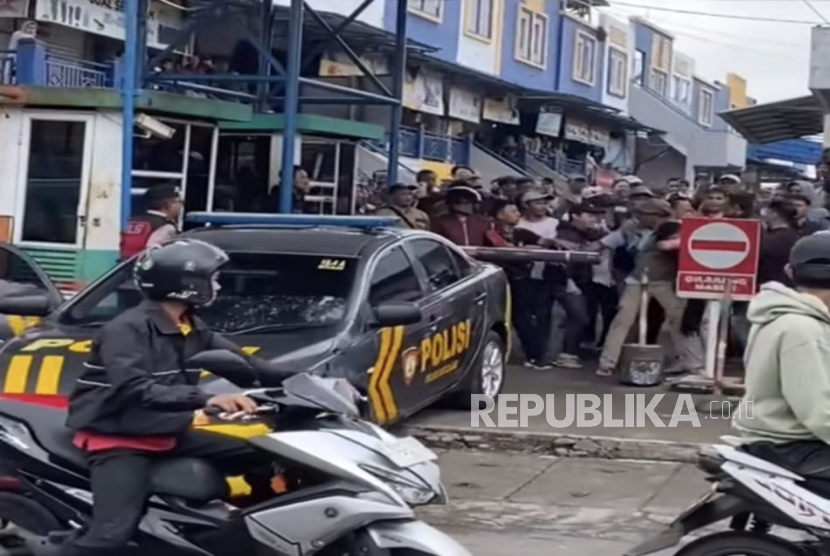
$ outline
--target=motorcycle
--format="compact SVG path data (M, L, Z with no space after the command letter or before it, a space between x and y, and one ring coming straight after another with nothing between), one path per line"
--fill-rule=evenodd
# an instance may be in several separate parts
M830 556L830 481L799 475L740 449L740 438L724 436L722 445L714 445L711 450L701 451L697 466L708 475L707 480L713 484L711 490L673 521L665 531L627 551L624 556L643 556L676 546L686 537L704 528L729 519L729 530L702 535L690 542L678 551L674 556ZM786 538L771 534L772 526L796 530L799 534L788 534Z
M347 381L304 374L293 375L276 388L262 387L261 377L244 358L228 351L216 350L197 355L188 362L188 368L204 369L238 386L251 383L261 387L246 391L260 406L254 417L276 431L247 440L257 449L273 455L273 465L282 486L264 501L232 505L220 499L227 491L226 478L207 461L182 457L158 463L152 478L152 493L135 542L147 554L221 556L243 554L281 556L471 556L463 547L448 536L415 518L414 506L448 502L434 453L413 438L398 438L360 417L361 396ZM37 555L44 543L56 543L83 528L90 518L92 505L84 456L72 443L73 433L64 426L65 412L22 403L4 402L0 407L0 457L17 465L12 475L0 477L0 521L8 525L0 536L0 555ZM213 415L221 419L240 420L240 415Z

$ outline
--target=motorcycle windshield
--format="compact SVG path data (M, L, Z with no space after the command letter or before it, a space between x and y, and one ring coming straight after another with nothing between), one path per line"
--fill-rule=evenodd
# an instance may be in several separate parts
M354 389L343 379L324 378L304 373L295 375L284 381L282 386L287 397L297 399L299 405L315 407L328 411L351 416L359 416L359 411L351 393Z

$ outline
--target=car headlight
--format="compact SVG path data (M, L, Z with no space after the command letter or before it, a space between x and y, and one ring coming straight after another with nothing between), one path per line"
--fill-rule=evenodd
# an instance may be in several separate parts
M405 502L411 506L425 505L430 503L439 495L433 489L415 481L408 479L400 474L388 469L365 464L360 466L365 470L381 480L396 492Z

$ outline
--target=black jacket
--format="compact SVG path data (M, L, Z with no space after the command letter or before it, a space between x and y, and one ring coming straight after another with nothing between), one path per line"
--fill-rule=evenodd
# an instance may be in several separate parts
M191 316L192 331L185 336L156 302L147 301L126 311L104 326L94 344L84 372L70 396L67 426L75 430L123 436L175 435L186 431L192 423L193 411L204 407L210 397L196 386L200 372L186 370L186 360L199 353L211 349L238 349L233 343L208 329L200 319Z

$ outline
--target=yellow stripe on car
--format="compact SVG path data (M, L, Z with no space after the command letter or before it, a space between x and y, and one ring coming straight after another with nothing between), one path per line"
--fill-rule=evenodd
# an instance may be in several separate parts
M36 385L35 393L38 395L56 395L59 393L60 379L64 361L64 356L45 356L42 361Z
M378 353L378 357L371 371L368 392L374 415L378 423L382 423L386 422L386 412L383 405L382 398L378 385L386 362L389 356L392 343L393 329L389 328L383 328L381 332L380 348Z
M28 355L17 355L12 357L6 375L3 392L7 394L22 394L26 393L29 372L32 362L32 356Z
M399 326L394 329L392 342L393 346L385 365L379 381L379 387L382 399L386 409L386 422L394 420L398 415L398 408L390 384L390 378L400 353L403 341L404 331L404 326Z

